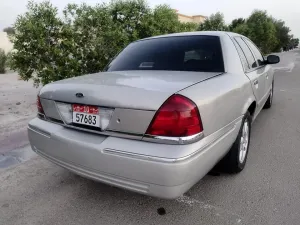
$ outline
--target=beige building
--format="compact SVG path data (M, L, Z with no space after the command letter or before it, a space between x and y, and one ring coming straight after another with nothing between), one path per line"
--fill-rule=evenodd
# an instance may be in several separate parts
M3 49L6 53L10 52L13 48L13 44L10 41L6 32L0 32L0 48Z
M190 16L178 13L177 9L176 11L178 16L178 20L181 22L191 22L199 24L204 22L204 21L207 17L202 15L198 15Z

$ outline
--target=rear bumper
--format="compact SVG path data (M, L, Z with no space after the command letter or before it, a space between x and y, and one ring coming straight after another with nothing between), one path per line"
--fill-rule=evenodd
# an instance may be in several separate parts
M82 176L140 193L161 198L173 199L181 195L188 190L206 174L226 153L236 138L240 125L240 121L236 121L234 125L208 145L202 147L194 154L175 158L173 157L168 158L155 156L143 153L160 148L169 150L180 148L183 153L202 145L196 145L172 146L119 138L109 137L69 129L57 124L51 123L37 118L30 121L28 128L29 139L33 150L43 157L61 166ZM138 149L142 149L140 154L137 153Z

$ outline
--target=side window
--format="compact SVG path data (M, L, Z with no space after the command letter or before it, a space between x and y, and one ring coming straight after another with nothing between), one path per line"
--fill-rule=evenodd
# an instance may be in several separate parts
M264 59L260 51L259 50L250 40L246 39L245 40L248 45L252 50L258 62L259 67L260 66L264 65Z
M233 42L237 50L239 55L244 68L245 71L246 69L246 71L250 69L248 62L245 55L243 51L239 45L236 41L237 40L233 40Z
M246 44L242 38L238 37L235 38L235 39L243 51L245 55L250 66L250 68L255 68L257 67L257 63L252 53L249 48Z

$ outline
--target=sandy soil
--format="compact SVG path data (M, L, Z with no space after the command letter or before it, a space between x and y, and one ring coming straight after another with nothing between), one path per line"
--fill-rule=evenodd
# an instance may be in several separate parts
M29 81L30 82L23 81L18 79L18 75L15 73L9 73L4 75L0 74L0 154L25 145L28 144L27 134L26 129L28 121L36 115L36 107L35 102L37 93L39 89L33 88L33 82Z

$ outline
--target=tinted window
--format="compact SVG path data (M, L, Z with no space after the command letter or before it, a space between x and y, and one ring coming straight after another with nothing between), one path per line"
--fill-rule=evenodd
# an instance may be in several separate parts
M236 47L237 50L240 57L242 63L245 70L249 70L250 68L248 62L244 53L238 43L234 40L233 42Z
M197 71L220 72L224 72L224 67L221 47L219 38L214 36L206 36L188 36L174 37L160 38L138 41L131 44L124 49L109 65L107 71L142 70L159 70L182 71Z
M249 48L243 40L239 37L235 38L235 39L243 51L245 55L250 66L250 68L256 68L257 66L256 60L255 59L252 53Z
M259 67L260 66L264 65L264 60L262 55L258 48L250 41L247 39L245 39L246 43L249 45L253 52L258 62Z

